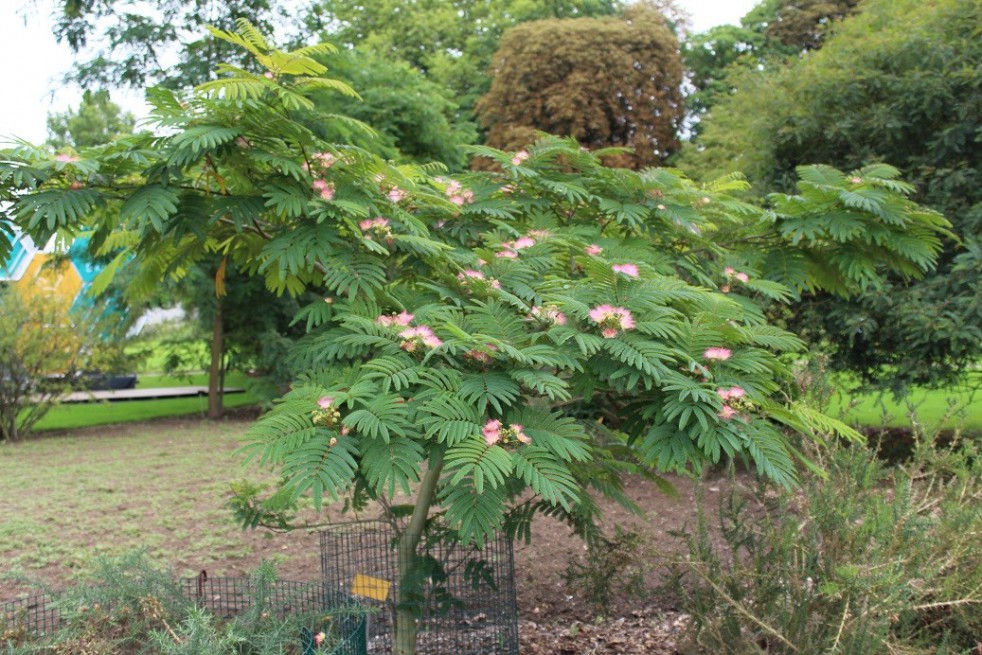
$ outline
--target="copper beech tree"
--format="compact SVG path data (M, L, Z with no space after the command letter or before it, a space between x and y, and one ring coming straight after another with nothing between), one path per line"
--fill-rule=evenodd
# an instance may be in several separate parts
M306 121L353 122L344 116L318 113L307 95L327 87L344 90L312 56L330 47L278 51L245 22L236 33L214 31L253 54L263 73L226 65L221 78L184 95L158 88L149 94L161 136L139 135L60 158L25 145L1 153L0 180L12 205L6 217L37 237L90 230L94 246L116 254L115 265L134 257L144 271L134 282L151 284L217 252L228 266L264 278L270 290L320 294L297 315L309 331L290 356L297 374L291 390L248 434L250 456L279 473L275 489L243 486L236 504L246 524L290 528L302 503L375 501L396 532L399 573L394 653L415 653L420 607L414 603L423 535L439 524L461 543L480 545L500 531L529 539L532 516L541 511L561 517L586 537L595 529L597 493L631 503L622 490L623 475L692 470L730 458L744 458L778 484L793 485L800 459L789 433L814 437L851 430L802 404L795 395L786 355L801 349L798 338L766 322L761 302L783 302L803 287L848 293L873 283L887 266L914 277L931 267L946 221L909 201L892 168L881 166L845 174L823 167L802 167L799 193L775 198L776 211L764 211L731 195L746 186L734 176L702 186L671 170L606 168L600 158L620 151L587 152L574 139L546 138L517 153L479 147L497 171L450 178L434 166L396 166L348 143L321 141ZM778 263L796 258L805 262L793 276Z
M616 17L546 20L523 23L505 32L493 61L491 90L477 104L477 114L488 131L487 144L497 148L516 149L525 147L535 139L537 131L571 137L589 149L619 146L631 148L633 152L613 156L612 163L636 169L661 163L678 148L678 133L683 115L681 86L683 70L678 41L659 12L644 6L626 8Z

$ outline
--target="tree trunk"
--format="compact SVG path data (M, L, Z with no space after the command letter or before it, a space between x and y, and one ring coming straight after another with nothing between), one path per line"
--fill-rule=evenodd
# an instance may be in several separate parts
M211 363L209 375L208 402L208 418L214 420L221 419L223 415L223 377L222 373L224 354L222 306L222 300L219 296L216 301L211 349Z
M416 559L416 551L426 526L429 511L435 499L437 486L443 466L443 450L437 449L431 456L427 471L423 478L410 522L399 540L398 547L398 567L399 583L392 655L415 655L419 625L416 612L405 604L410 601L410 575Z

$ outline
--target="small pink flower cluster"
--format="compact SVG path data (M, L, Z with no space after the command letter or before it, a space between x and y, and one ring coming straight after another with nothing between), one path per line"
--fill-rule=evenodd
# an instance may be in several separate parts
M630 330L635 328L635 323L632 315L630 311L621 307L615 307L605 304L593 308L589 313L589 317L602 328L602 336L607 339L615 338L622 330Z
M611 267L614 272L621 273L632 278L639 278L639 270L636 264L616 264Z
M738 416L738 409L748 409L752 406L748 401L743 400L746 395L746 390L738 386L732 386L728 388L718 387L716 392L724 402L724 403L718 415L721 419L728 421L737 416Z
M489 364L493 359L493 353L497 352L497 347L492 344L485 344L484 349L475 348L471 349L464 353L464 358L472 359L483 364Z
M501 288L500 282L496 279L492 278L488 278L480 271L471 269L467 269L457 275L459 280L466 283L471 280L477 280L486 281L492 288L499 289Z
M854 176L850 178L850 182L853 184L859 184L863 182L863 178L856 176Z
M512 165L517 166L521 164L529 158L529 153L524 150L516 152L514 156L510 160Z
M536 244L535 240L530 236L518 237L515 241L506 241L501 244L503 250L495 254L497 258L502 258L516 259L518 256L518 250L526 249Z
M449 180L445 193L452 204L459 206L463 206L474 202L474 194L472 190L464 189L458 180Z
M394 186L386 191L386 195L390 202L394 203L398 203L404 199L405 199L407 195L405 191Z
M326 633L322 631L314 635L313 639L316 647L320 647L326 639Z
M380 315L376 320L377 324L384 327L408 327L415 316L403 310L400 314Z
M335 190L333 185L325 180L321 179L317 179L312 183L312 187L319 195L323 199L329 201L333 199Z
M731 267L726 267L723 272L728 280L736 280L743 283L749 282L749 275L746 273L737 271ZM729 293L731 289L731 285L729 283L722 286L719 290L723 293Z
M436 348L442 345L443 343L428 326L409 327L398 334L403 340L400 347L408 352L414 352L421 345L431 348Z
M556 325L564 325L568 322L565 314L561 312L555 307L550 306L542 307L534 306L530 308L529 320L537 320L541 322Z
M73 163L79 161L79 157L63 153L60 153L55 155L54 159L59 162L66 163Z
M333 166L336 161L336 159L332 153L328 152L320 152L312 154L311 159L315 162L323 169L328 169Z
M359 222L359 228L365 232L370 232L379 237L386 238L391 237L390 220L383 217L377 217L373 219L366 219ZM365 237L371 239L371 233Z
M591 256L595 256L599 255L603 252L603 248L596 244L591 244L584 249L586 253Z
M705 350L703 354L705 359L713 361L724 361L728 359L732 356L732 351L729 349L721 347L712 347Z
M746 395L746 391L742 388L738 386L733 386L729 388L718 388L716 391L722 400L738 399L742 398Z
M524 433L524 427L520 424L512 424L506 428L501 421L496 420L489 420L482 429L482 435L489 447L499 443L504 445L514 441L524 444L530 444L532 440L528 435Z

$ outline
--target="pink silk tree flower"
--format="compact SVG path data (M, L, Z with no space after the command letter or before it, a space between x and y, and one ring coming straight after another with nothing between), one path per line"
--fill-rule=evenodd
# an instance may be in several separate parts
M703 354L704 358L708 360L721 361L729 359L732 355L732 351L726 348L720 347L713 347L705 350Z
M319 194L322 199L327 200L332 200L334 196L334 187L328 182L324 180L315 180L312 184L312 188Z
M603 248L596 244L591 244L584 249L587 254L593 256L597 256L603 252Z
M482 435L489 446L495 445L497 443L501 440L501 431L502 425L500 420L489 420L482 429Z
M531 437L524 433L524 427L520 424L512 424L510 427L511 432L518 441L523 444L530 444L532 441Z
M632 278L639 278L639 272L638 267L634 264L616 264L612 266L612 270L619 273L622 273Z
M619 331L634 329L635 325L633 316L629 310L621 307L615 307L604 304L596 307L589 312L589 317L602 328L602 335L608 339L616 337Z
M522 150L515 153L511 160L512 165L517 166L521 164L529 158L529 154L526 150Z
M424 325L425 326L412 327L402 331L399 335L403 340L400 347L409 352L414 352L420 344L432 349L440 346L444 343L433 333L432 329Z
M730 420L737 415L737 411L729 405L724 405L718 415L720 418L726 421Z
M328 152L320 152L318 153L314 153L311 157L314 161L318 163L321 167L326 169L331 167L336 161L334 155Z

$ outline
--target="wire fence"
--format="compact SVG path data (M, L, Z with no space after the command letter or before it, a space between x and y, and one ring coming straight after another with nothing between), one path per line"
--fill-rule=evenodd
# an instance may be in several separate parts
M364 607L353 602L351 598L321 582L305 582L278 580L271 582L263 606L281 618L329 614L332 626L340 638L331 655L364 655L367 650L366 616ZM257 597L257 584L250 578L199 577L177 580L185 598L222 619L231 619L246 613L253 607ZM0 628L7 630L21 630L42 638L57 631L63 624L58 601L53 595L42 593L0 604Z
M330 526L321 533L321 562L324 580L331 588L353 596L361 603L377 609L368 619L368 653L381 655L391 653L397 610L400 605L411 610L420 622L416 649L417 655L518 655L518 622L514 580L514 561L511 541L504 534L480 547L464 546L454 539L450 531L437 528L428 530L421 543L412 573L401 580L398 565L397 533L390 524L378 520ZM400 602L400 586L406 587Z

